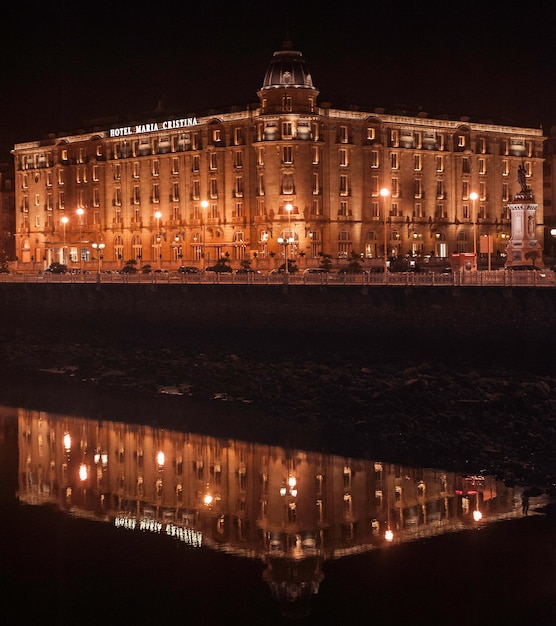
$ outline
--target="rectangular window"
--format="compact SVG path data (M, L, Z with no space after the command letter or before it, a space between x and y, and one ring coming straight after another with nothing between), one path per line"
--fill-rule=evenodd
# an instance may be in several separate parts
M93 191L93 206L95 207L99 207L100 205L100 195L99 190L98 188L94 188Z
M444 156L442 155L438 155L440 156L436 156L436 171L439 172L443 172L444 170Z
M478 164L479 174L485 174L486 172L486 160L482 157L478 159Z
M392 197L399 197L399 182L397 178L392 178L391 185L391 193Z
M137 224L139 224L141 221L141 209L139 208L134 208L133 211L133 221Z
M258 175L258 194L259 196L263 196L265 194L264 175L262 173Z
M457 145L460 149L461 148L465 147L466 143L465 139L466 139L464 135L458 135L457 140Z
M485 154L486 152L486 140L484 137L480 137L479 140L479 151L481 154Z
M376 131L374 127L368 127L367 130L367 141L371 142L375 140L376 136Z
M397 217L400 215L399 210L399 206L397 202L392 202L390 205L389 215L392 217Z
M262 147L258 147L260 148L257 148L257 163L259 166L263 166L264 164L264 150Z
M508 176L509 174L509 163L507 159L503 159L502 162L502 175L504 176Z
M293 127L291 122L282 122L282 139L291 139L293 134Z
M135 204L140 204L140 187L139 185L135 185L133 186L133 190L132 203Z
M347 167L348 163L348 153L346 149L343 148L339 150L339 163L340 167Z
M152 175L155 176L159 176L160 170L160 163L158 159L153 159L152 164Z
M35 195L35 206L39 206L40 204L40 196L37 192Z
M346 196L349 192L349 183L348 176L344 174L340 176L340 195Z
M200 181L198 180L194 180L192 184L192 199L195 200L199 200L200 198Z
M241 127L237 127L235 128L234 129L234 145L242 145L243 143L243 131Z
M415 179L414 182L414 197L417 198L422 198L422 180L420 179Z
M212 141L215 143L219 143L221 140L221 130L219 129L214 129L212 135Z
M172 160L172 174L178 174L179 172L179 158L177 157L173 157Z
M370 167L373 168L378 168L379 166L379 155L378 151L374 150L372 152L371 150L370 161Z
M243 184L243 177L236 177L235 182L235 197L243 197L243 191L244 193Z
M234 154L234 166L239 169L243 167L243 153L241 150L237 150Z
M509 194L509 187L508 183L503 183L502 186L502 199L503 201L507 201L510 199Z
M371 217L376 218L380 217L379 207L379 203L375 201L371 202Z
M172 184L172 201L176 202L179 201L180 197L179 188L179 183L175 180Z
M293 163L293 150L292 146L287 145L282 147L282 163L289 164Z
M421 171L422 169L422 158L421 154L414 154L413 160L414 166L414 170L417 171Z
M236 217L238 218L242 218L244 215L243 208L243 204L242 202L238 202L237 204L236 202Z
M422 203L418 202L416 204L415 202L413 216L417 218L422 218L424 215Z
M60 191L58 195L59 204L59 208L62 209L66 208L65 207L65 195L64 191Z
M465 173L470 173L470 168L469 161L468 157L463 157L462 160L462 172Z
M437 180L436 185L436 198L439 199L443 199L444 197L444 181L442 180Z
M349 216L350 212L349 213L348 205L347 201L340 201L340 206L338 214L339 216L343 216L345 217Z
M215 152L211 152L209 156L209 168L212 170L217 170L218 166L217 158L217 154Z
M192 156L192 172L199 172L200 170L200 155L197 154Z
M312 178L313 182L313 186L312 191L313 195L317 195L320 194L320 174L317 172L313 172Z
M121 164L117 163L113 165L114 179L115 180L121 180Z
M317 166L320 162L320 151L318 146L313 146L312 149L312 164Z
M379 192L379 186L378 177L376 176L371 176L370 183L371 196L375 197L378 196Z
M153 183L152 188L152 202L155 203L159 203L160 201L160 188L158 183Z
M122 188L118 187L114 189L114 205L119 206L123 205L122 204L122 198L121 189Z
M482 200L486 200L486 185L484 181L481 181L479 184L479 198Z
M340 126L340 142L343 143L348 143L349 139L349 135L348 128L347 126Z
M99 178L99 169L98 165L94 164L92 170L92 178L94 182L98 182Z
M398 153L394 152L392 152L390 157L391 165L391 170L395 170L399 169L399 157Z
M211 199L215 199L218 198L218 183L217 179L211 177L210 182L210 195Z
M390 145L393 147L398 147L399 145L399 132L397 129L394 129L390 130Z
M287 112L291 112L292 110L292 100L291 96L285 96L284 95L282 104L283 108L283 111Z
M462 198L464 199L468 199L469 197L469 181L465 180L463 181L462 182Z

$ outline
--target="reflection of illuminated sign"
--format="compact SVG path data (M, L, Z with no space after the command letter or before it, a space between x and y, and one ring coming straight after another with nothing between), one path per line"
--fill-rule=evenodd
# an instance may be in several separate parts
M144 518L138 521L135 517L117 516L114 520L114 524L116 528L123 528L129 530L133 530L137 529L142 531L153 532L159 534L165 534L194 547L201 547L202 543L202 533L187 527L183 527L173 524L163 524L152 519Z
M117 137L168 130L172 130L194 126L198 124L197 118L193 117L194 118L182 118L174 120L169 120L159 123L158 122L142 124L117 128L111 128L109 132L109 137Z

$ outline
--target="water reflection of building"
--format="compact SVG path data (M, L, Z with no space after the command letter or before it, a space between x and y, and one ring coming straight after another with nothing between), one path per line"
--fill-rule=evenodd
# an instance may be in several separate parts
M383 462L349 458L159 429L141 425L92 420L20 409L18 415L19 461L19 500L31 504L53 503L74 515L92 517L131 531L143 531L170 535L192 546L201 546L261 560L266 564L265 578L275 598L288 608L306 607L311 595L318 593L323 561L379 548L389 543L398 543L461 529L478 522L472 514L482 513L482 523L519 514L514 491L489 477L464 477L439 470L410 468Z

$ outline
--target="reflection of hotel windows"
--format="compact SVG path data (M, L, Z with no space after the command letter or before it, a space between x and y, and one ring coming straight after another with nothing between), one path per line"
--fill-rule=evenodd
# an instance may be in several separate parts
M348 490L351 486L351 478L352 474L351 472L351 468L345 466L343 470L343 480L344 488Z
M198 461L194 463L194 468L198 479L201 480L203 479L204 471L204 465L203 461Z
M176 502L179 504L183 503L183 488L182 484L178 484L176 487Z
M181 476L183 472L183 459L180 455L176 460L176 475Z
M343 499L343 512L345 517L351 518L353 513L352 506L352 498L351 494L347 493L345 493Z
M292 523L296 522L297 518L297 512L296 503L292 502L288 504L287 510L288 522Z
M317 516L317 520L319 523L323 523L324 519L323 502L320 498L316 500Z
M402 491L402 487L400 486L396 486L395 489L395 500L396 502L400 502L401 501Z
M317 494L322 494L324 477L323 476L322 474L317 474L316 476L317 490Z
M137 477L137 496L140 497L144 497L144 481L142 476Z
M383 503L383 494L382 490L378 489L376 490L375 491L375 505L377 508L381 508Z
M155 494L157 498L161 498L163 494L163 483L162 479L158 478L155 483Z

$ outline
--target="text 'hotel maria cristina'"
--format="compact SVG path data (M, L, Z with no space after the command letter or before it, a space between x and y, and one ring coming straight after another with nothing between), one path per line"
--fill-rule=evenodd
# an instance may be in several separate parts
M53 262L96 268L97 250L101 250L104 269L119 269L128 260L172 270L183 264L203 267L225 255L236 268L246 259L261 269L272 269L283 263L285 255L302 266L318 265L324 253L341 263L355 252L369 260L387 257L434 255L445 259L455 253L474 252L482 235L489 235L493 255L504 255L512 229L509 205L519 187L517 181L520 170L534 198L542 199L543 131L497 124L490 121L428 116L426 112L341 110L317 101L318 93L302 54L288 45L273 55L258 94L259 106L204 116L152 119L16 145L13 150L16 170L16 254L20 268L43 269ZM542 201L537 209L537 229L543 229Z

